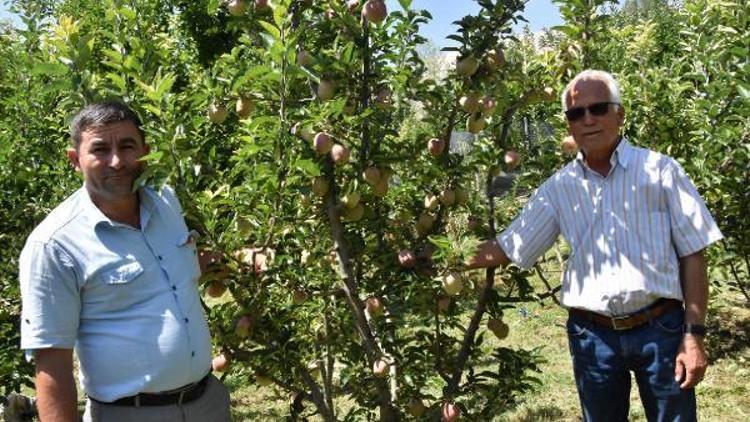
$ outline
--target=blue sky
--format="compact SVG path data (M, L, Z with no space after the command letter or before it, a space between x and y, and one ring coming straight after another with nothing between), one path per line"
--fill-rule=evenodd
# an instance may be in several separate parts
M411 7L415 9L428 9L433 16L433 20L421 30L423 36L431 40L440 48L451 45L452 41L444 39L448 35L454 33L456 29L451 23L466 15L476 13L480 8L473 0L413 0ZM523 14L529 22L528 24L532 32L560 24L561 20L558 7L549 0L528 0ZM0 19L8 18L7 7L4 0L0 0ZM385 0L389 10L399 10L400 6L397 0ZM520 32L522 25L516 29Z

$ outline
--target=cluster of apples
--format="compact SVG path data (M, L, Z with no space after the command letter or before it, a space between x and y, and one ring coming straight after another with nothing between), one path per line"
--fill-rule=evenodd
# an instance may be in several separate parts
M235 102L235 114L242 120L247 119L255 109L255 103L252 97L245 95L240 95ZM215 101L210 104L207 114L210 121L215 124L222 124L227 119L229 112L225 104L219 101Z

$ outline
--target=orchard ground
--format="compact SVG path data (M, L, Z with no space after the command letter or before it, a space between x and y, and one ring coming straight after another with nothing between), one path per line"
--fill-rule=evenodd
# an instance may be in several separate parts
M503 342L487 334L485 348L504 346L529 350L537 348L544 361L537 377L540 383L536 391L524 395L519 406L492 419L498 421L578 421L580 414L565 331L566 311L549 299L539 303L520 304L513 312L506 312L504 319L510 326L510 334ZM741 294L713 288L708 319L710 334L707 342L711 361L706 377L697 389L699 421L750 421L750 325L750 311ZM237 421L283 420L289 413L289 400L285 393L271 386L261 387L247 381L248 377L230 374L224 380L231 390L233 413ZM631 421L646 421L634 381L631 393ZM468 312L464 317L467 322L471 316ZM341 417L347 411L339 408Z

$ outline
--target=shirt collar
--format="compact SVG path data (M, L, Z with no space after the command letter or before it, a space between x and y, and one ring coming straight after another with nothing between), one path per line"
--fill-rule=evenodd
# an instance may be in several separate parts
M625 169L627 169L630 158L632 154L633 148L626 137L622 136L610 159L612 167L617 163ZM582 151L580 149L576 156L575 160L581 164L584 168L588 167L585 162L585 158Z
M115 221L106 216L93 202L85 185L80 188L81 194L81 202L83 207L83 211L87 219L94 227L98 227L104 224L114 227L131 227ZM149 190L141 186L136 193L139 195L140 216L142 229L146 227L154 208L153 201Z

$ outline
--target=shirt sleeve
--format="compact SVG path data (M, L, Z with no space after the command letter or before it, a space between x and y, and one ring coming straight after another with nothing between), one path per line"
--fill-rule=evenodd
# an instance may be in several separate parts
M72 349L75 345L80 315L80 288L73 261L66 253L53 242L29 241L22 251L19 261L19 275L22 299L21 328L21 348L27 350L45 348L59 348Z
M560 228L553 205L552 205L546 192L547 188L546 182L535 192L518 217L497 238L498 243L512 262L522 268L530 268L554 243L560 233Z
M713 243L723 238L723 236L701 197L681 166L675 161L670 159L664 169L662 179L665 190L666 203L670 219L671 235L672 242L679 256L683 257L699 251Z

